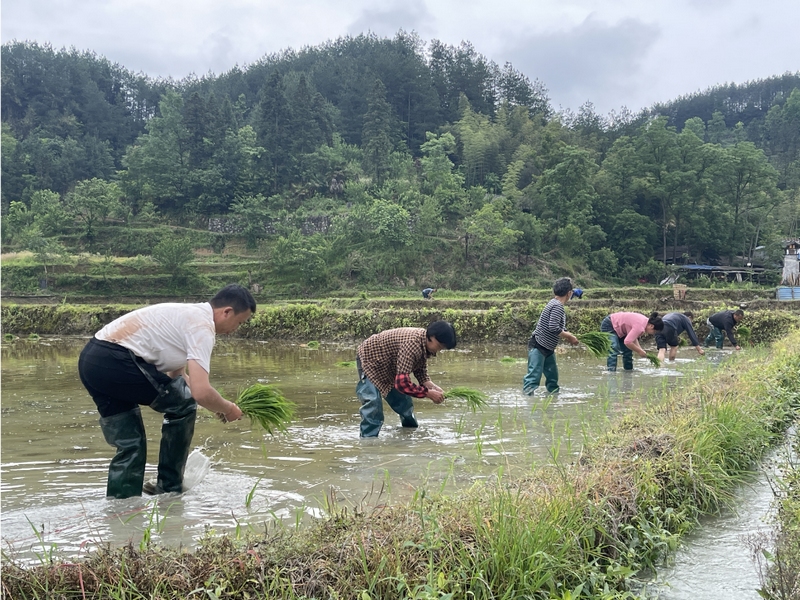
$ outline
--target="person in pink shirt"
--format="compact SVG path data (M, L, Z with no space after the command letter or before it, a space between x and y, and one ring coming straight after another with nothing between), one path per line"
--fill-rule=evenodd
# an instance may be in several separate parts
M633 369L633 351L642 357L646 357L646 353L641 347L637 338L644 334L652 334L663 330L664 324L657 312L653 312L649 317L639 313L629 312L617 312L606 316L601 323L600 330L609 334L612 346L607 359L607 369L612 372L617 370L618 357L621 353L623 360L623 368L627 371Z

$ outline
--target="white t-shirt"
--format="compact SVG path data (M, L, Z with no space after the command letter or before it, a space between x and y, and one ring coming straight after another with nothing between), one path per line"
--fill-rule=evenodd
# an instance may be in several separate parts
M118 344L128 349L164 373L184 367L189 359L196 360L200 366L210 373L210 359L215 341L215 330L212 306L208 303L189 304L173 303L161 303L135 310L112 321L94 335L97 339Z

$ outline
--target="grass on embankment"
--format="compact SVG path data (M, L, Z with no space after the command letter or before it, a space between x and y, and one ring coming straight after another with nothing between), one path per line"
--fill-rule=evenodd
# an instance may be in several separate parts
M713 374L622 418L612 429L590 444L574 462L540 467L521 480L502 477L449 497L421 492L407 505L367 510L337 508L332 501L329 516L297 529L272 526L265 535L207 536L193 552L168 549L147 542L118 549L102 549L83 559L23 568L6 557L2 570L3 593L12 598L167 598L193 595L220 598L348 598L389 600L396 598L634 598L628 587L638 571L654 565L675 546L679 535L694 526L698 517L721 509L767 447L779 439L800 404L800 333L794 333L771 348L743 352Z
M238 329L235 336L258 339L333 340L363 339L377 332L396 327L426 327L432 320L444 318L453 324L461 342L482 341L527 341L546 302L531 302L518 306L493 307L485 310L474 310L466 308L440 307L430 302L419 301L413 308L377 308L368 304L358 309L343 309L312 303L276 305L260 305L255 315ZM140 306L108 305L22 305L5 303L0 306L0 321L4 332L20 336L36 333L40 335L92 335L106 323ZM800 326L800 307L785 302L785 307L745 311L745 322L752 332L751 342L755 344L769 343L783 336L789 328ZM622 306L597 306L576 303L567 307L567 328L576 334L597 330L602 319L611 312L632 309ZM727 304L713 304L695 309L693 320L696 331L702 340L708 332L706 318L714 312L726 308ZM649 312L653 306L648 306L643 312ZM654 306L663 312L665 307Z

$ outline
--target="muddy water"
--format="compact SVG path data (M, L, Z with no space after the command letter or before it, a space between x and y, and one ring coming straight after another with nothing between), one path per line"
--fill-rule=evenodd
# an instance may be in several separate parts
M677 385L726 356L722 352L697 360L694 352L682 349L676 362L657 371L638 359L634 373L607 374L602 361L576 348L559 355L561 394L528 398L521 394L525 349L519 346L473 345L440 354L429 362L430 377L445 389L457 385L479 388L490 395L489 408L474 415L458 400L435 406L428 400L416 401L419 430L400 430L397 416L386 407L386 425L378 439L360 440L355 368L336 365L354 359L355 345L323 345L317 350L298 345L219 339L212 360L212 383L227 396L257 381L275 384L299 407L288 435L272 438L243 421L223 425L201 408L193 442L213 462L204 480L182 496L105 500L106 469L113 452L103 439L94 406L77 377L77 357L86 339L42 339L38 341L18 340L2 345L2 539L4 551L22 560L33 560L55 548L70 556L104 544L138 543L147 535L164 543L190 545L209 528L219 531L262 530L265 523L277 519L292 523L323 512L330 501L349 509L405 500L420 489L450 491L499 474L518 475L556 452L561 459L580 448L583 433L599 430L613 413L637 408L653 392ZM148 478L154 474L160 436L160 417L149 409L142 410L148 434Z
M760 548L772 549L775 519L775 490L781 488L780 480L785 479L784 464L797 464L798 456L793 450L798 434L797 427L792 427L781 446L768 454L753 476L734 492L734 508L724 509L720 515L702 519L700 526L683 539L680 547L667 566L659 570L658 576L646 585L651 596L660 600L694 600L700 598L713 598L721 600L757 600L762 597L758 591L761 586L756 558L763 564Z
M720 600L757 600L761 597L757 590L760 586L757 567L754 561L751 540L767 535L771 529L769 518L774 495L770 486L768 471L762 470L735 493L737 510L727 509L720 515L703 519L699 527L684 538L678 550L670 560L670 564L659 570L656 580L648 584L648 591L652 597L661 600L694 600L704 598L712 598Z

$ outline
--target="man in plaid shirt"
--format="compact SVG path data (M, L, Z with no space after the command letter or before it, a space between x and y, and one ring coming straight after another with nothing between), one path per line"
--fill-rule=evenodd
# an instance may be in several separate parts
M430 324L427 329L406 327L387 330L369 337L357 348L357 364L359 377L356 392L362 403L360 437L377 437L384 422L382 398L401 417L401 426L415 428L418 424L413 412L413 398L430 398L436 405L444 401L444 391L431 381L427 373L427 359L443 349L453 349L456 345L456 335L453 327L449 322L441 320ZM414 383L409 376L413 373L419 383Z

